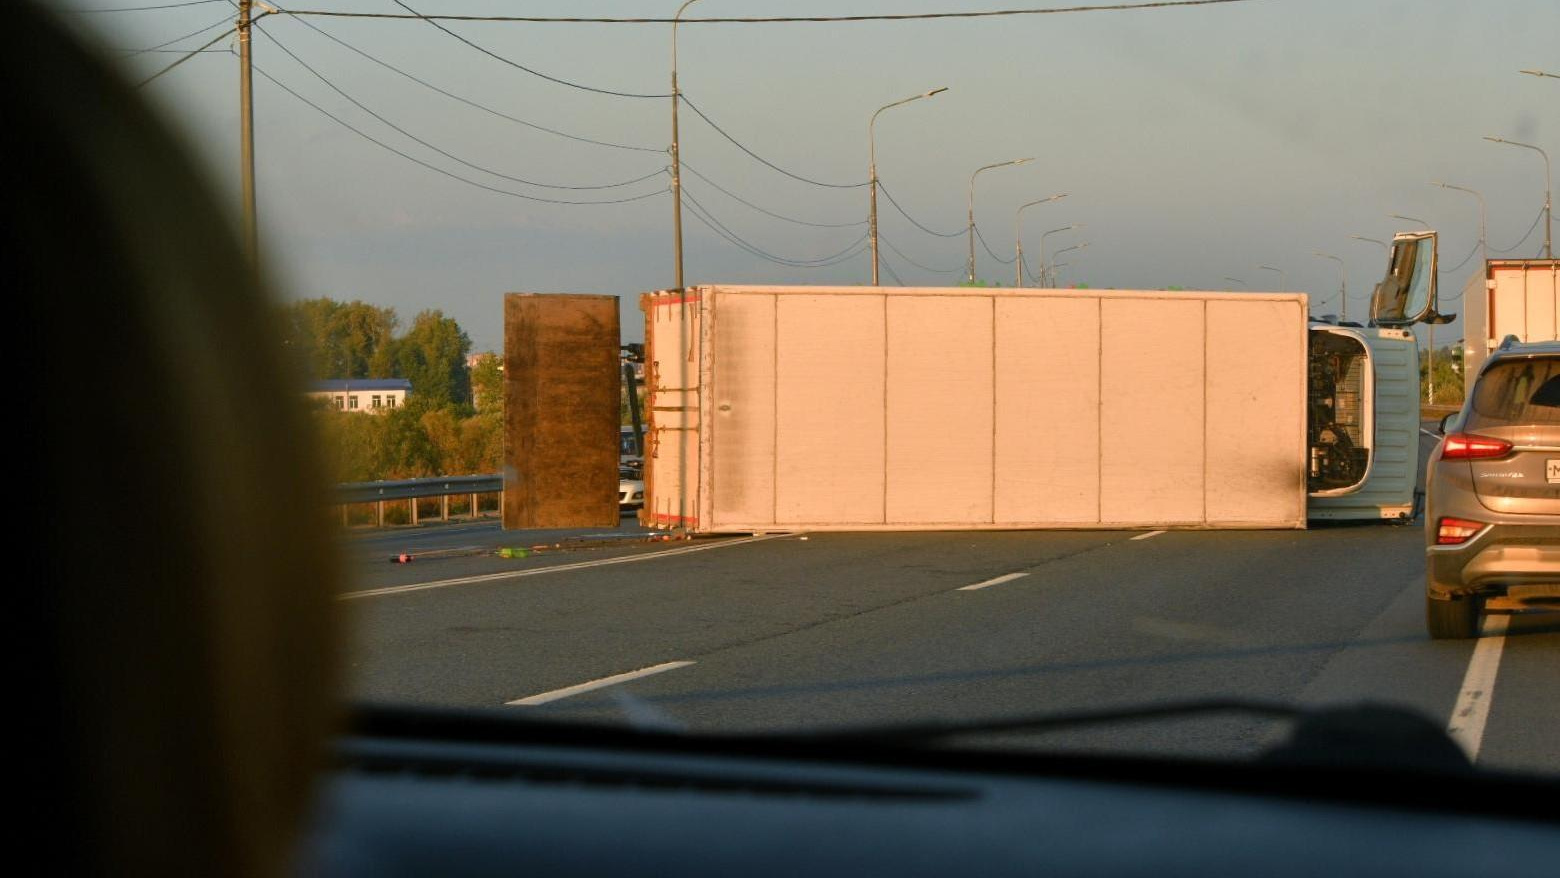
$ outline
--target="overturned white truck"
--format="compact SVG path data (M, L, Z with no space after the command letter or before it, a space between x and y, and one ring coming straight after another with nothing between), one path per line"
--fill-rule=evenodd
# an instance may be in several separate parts
M1075 528L1303 528L1309 518L1407 519L1412 514L1417 456L1417 357L1410 325L1435 315L1435 237L1430 233L1399 236L1368 327L1312 321L1304 294L964 288L708 286L644 295L649 391L644 524L695 532Z

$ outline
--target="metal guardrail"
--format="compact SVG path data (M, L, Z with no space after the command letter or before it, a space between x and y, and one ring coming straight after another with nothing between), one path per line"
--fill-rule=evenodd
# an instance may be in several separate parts
M337 484L335 491L335 503L340 504L351 504L500 492L504 489L502 474L481 475L453 476Z

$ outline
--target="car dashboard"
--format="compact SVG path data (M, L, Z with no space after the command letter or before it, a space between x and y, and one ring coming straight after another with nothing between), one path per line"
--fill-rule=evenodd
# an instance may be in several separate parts
M478 734L450 734L447 723L433 735L409 727L391 735L355 734L340 742L336 768L326 777L299 871L318 876L630 875L971 874L989 875L1394 874L1422 876L1544 872L1560 860L1560 829L1553 781L1476 772L1461 776L1401 771L995 752L735 738L686 738L662 733L565 726L487 726Z

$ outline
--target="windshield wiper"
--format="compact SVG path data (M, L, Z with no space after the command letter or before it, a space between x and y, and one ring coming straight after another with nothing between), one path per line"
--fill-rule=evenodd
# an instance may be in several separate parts
M1226 698L1170 702L1150 705L1054 712L972 720L935 721L775 733L774 737L833 742L862 741L905 744L924 743L959 736L1011 732L1041 733L1094 726L1147 722L1212 714L1244 714L1279 719L1293 719L1307 715L1306 709L1274 701Z
M1258 755L1259 762L1279 765L1406 769L1455 773L1471 773L1475 767L1461 747L1439 725L1418 712L1402 707L1368 703L1312 710L1280 702L1252 699L1221 698L960 721L939 721L777 734L777 738L818 743L867 743L916 747L964 736L1018 732L1037 733L1224 714L1238 714L1293 721L1288 738Z

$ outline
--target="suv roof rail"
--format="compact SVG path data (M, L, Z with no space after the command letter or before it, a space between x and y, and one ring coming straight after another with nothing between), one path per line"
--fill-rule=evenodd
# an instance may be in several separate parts
M1513 346L1521 343L1521 339L1515 334L1508 334L1502 341L1497 349L1502 350L1508 350Z

